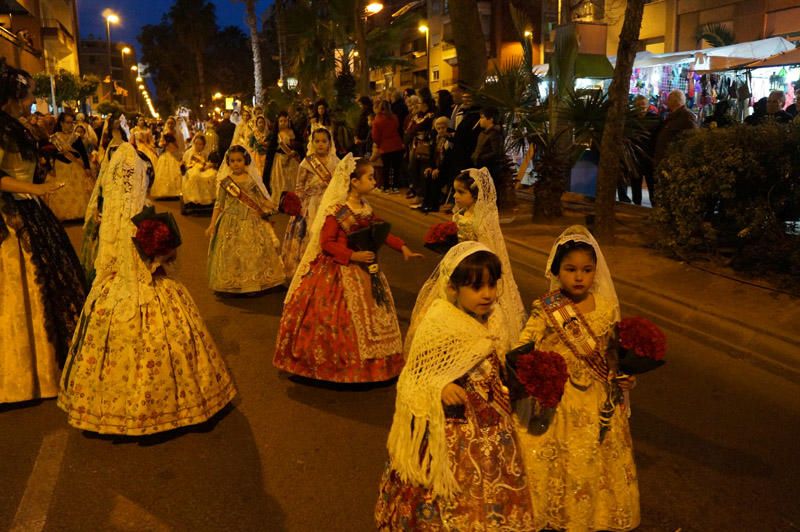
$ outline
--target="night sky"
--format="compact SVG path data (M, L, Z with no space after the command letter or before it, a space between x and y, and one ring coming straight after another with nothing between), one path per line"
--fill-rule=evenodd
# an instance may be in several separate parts
M112 41L123 41L138 48L136 37L143 25L158 23L174 2L170 0L141 0L137 1L123 0L79 0L78 5L79 30L81 38L87 38L91 35L105 40L105 22L101 15L104 9L112 9L121 19L121 23L111 27ZM217 23L219 27L234 25L240 26L247 35L248 31L244 22L245 14L245 3L232 0L211 0L216 7ZM272 0L256 0L256 13L262 18L268 7L272 4Z

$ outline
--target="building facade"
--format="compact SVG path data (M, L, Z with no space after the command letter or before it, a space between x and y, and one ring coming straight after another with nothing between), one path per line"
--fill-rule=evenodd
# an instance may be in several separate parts
M118 103L127 111L140 111L143 103L140 99L137 79L139 75L135 47L123 42L111 42L110 49L107 39L98 39L90 36L80 41L79 49L80 63L81 72L85 75L95 75L102 81L91 103L93 107L110 98Z

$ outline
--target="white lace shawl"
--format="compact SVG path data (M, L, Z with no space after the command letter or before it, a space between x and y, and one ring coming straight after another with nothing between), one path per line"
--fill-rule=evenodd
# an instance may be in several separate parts
M442 388L462 377L492 353L505 354L510 345L503 313L493 312L485 326L447 300L447 285L454 269L468 255L488 248L477 242L465 242L453 247L443 259L432 277L437 295L423 316L411 346L410 355L398 380L395 413L388 441L388 448L391 465L403 481L430 488L434 496L441 496L449 499L460 490L449 465L445 429L445 417L441 397Z
M254 160L251 156L251 163L245 167L245 172L251 179L266 199L272 204L272 199L263 182L259 171ZM227 151L220 165L216 178L217 190L224 179L233 174L230 168L227 164ZM248 149L244 146L238 145L243 148ZM218 192L216 197L219 197Z
M505 315L505 320L511 329L512 336L518 336L524 327L527 320L527 312L520 296L519 289L514 278L503 235L500 226L496 190L489 171L485 168L479 169L468 169L478 188L478 195L472 208L473 213L472 222L477 240L499 257L502 267L502 275L499 285L498 306ZM436 296L433 275L420 290L412 314L404 348L405 352L409 351L419 321Z

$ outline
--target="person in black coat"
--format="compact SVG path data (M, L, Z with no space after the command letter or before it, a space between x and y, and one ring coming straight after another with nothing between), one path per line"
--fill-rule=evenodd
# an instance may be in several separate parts
M230 110L225 110L223 113L223 117L220 125L215 128L218 136L218 144L217 153L221 160L223 159L232 141L236 126L230 120L231 114Z
M456 174L468 168L472 167L471 157L477 145L481 129L478 124L480 119L480 108L473 104L472 94L462 88L461 93L461 103L454 111L454 120L451 124L455 131L453 140L454 146L454 153L453 154Z
M442 203L442 190L451 185L456 174L454 170L453 145L452 138L454 133L450 127L450 118L441 115L434 121L435 139L432 146L432 151L428 166L424 171L424 183L422 212L426 213L438 210Z
M369 116L373 111L373 101L367 96L361 96L358 101L361 108L361 113L355 130L354 141L355 146L354 155L363 157L366 153L367 143L371 130L369 123Z

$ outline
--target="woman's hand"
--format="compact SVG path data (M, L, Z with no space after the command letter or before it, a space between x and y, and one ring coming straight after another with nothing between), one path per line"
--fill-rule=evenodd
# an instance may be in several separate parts
M215 231L215 225L213 224L211 224L206 228L205 233L206 237L207 237L211 238L213 235Z
M375 258L375 253L368 251L357 251L352 253L350 259L352 262L356 262L369 264L374 262Z
M454 383L449 383L442 389L441 396L442 401L446 406L463 405L468 401L467 393L462 387Z
M413 252L411 249L404 245L401 249L401 251L403 255L405 261L407 261L413 258L423 258L423 255L419 253Z
M35 185L31 185L32 187L31 194L39 196L42 196L53 193L58 190L65 186L65 182L46 182L41 184Z
M620 388L622 390L627 392L633 389L636 385L636 380L635 376L629 375L620 375L616 377L615 376L614 380Z

